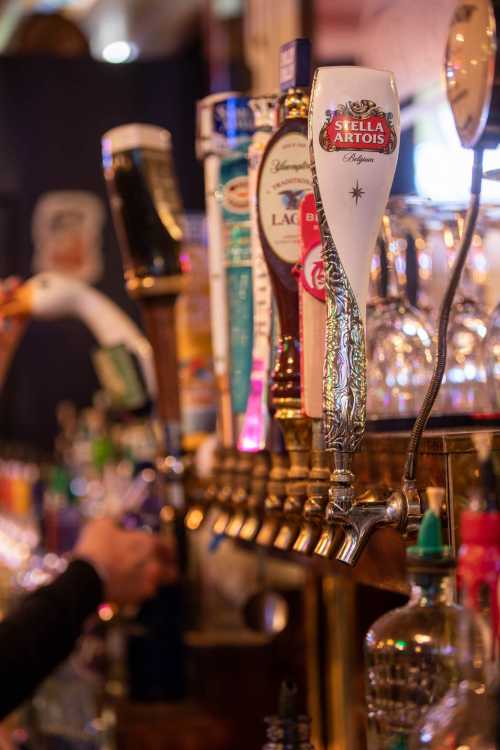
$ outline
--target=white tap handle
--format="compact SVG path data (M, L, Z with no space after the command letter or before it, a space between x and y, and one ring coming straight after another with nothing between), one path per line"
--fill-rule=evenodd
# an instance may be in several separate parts
M364 339L370 265L373 251L396 167L399 142L399 102L394 78L391 72L355 67L324 67L317 70L313 82L309 115L309 143L315 195L321 231L327 295L327 318L323 400L326 448L340 455L349 455L358 449L364 432L366 413L366 365Z
M335 246L359 307L362 318L366 320L366 306L371 258L394 176L399 150L399 101L394 76L391 72L358 67L323 67L317 69L314 79L310 105L309 134L324 213Z

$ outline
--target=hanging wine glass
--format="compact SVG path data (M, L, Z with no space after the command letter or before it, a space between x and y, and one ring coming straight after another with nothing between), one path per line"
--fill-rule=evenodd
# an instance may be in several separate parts
M439 304L446 281L448 272L446 256L443 245L443 227L441 218L436 214L435 207L430 200L414 196L400 198L396 197L391 199L391 211L399 215L401 224L406 231L406 238L408 243L413 246L407 249L413 251L415 274L413 296L408 295L418 309L425 317L430 331L434 331Z
M488 394L493 412L500 412L500 301L490 316L487 333L484 344L484 355L488 386Z
M478 225L480 234L483 240L482 247L482 253L475 259L474 270L476 278L484 287L483 299L485 300L485 305L491 312L487 322L487 332L483 344L483 356L485 365L490 408L493 413L500 413L500 304L498 290L500 267L498 259L498 245L500 238L500 206L487 204L482 206Z
M446 371L440 395L439 409L447 414L466 414L474 412L484 413L490 409L486 384L486 369L483 355L485 338L487 330L487 315L483 302L485 295L485 260L481 224L479 224L472 241L471 250L471 260L466 264L451 312L448 335L448 350ZM446 248L449 268L453 266L463 226L463 212L455 207L443 205L438 208L443 220L443 241Z
M402 218L403 201L399 198L394 210L391 202L383 220L382 235L384 240L386 277L386 296L379 306L377 324L372 333L371 360L368 370L368 410L370 418L410 417L416 414L425 392L432 370L431 338L424 316L409 303L407 296L406 255L410 233Z
M380 315L385 294L384 273L383 265L385 252L383 245L384 241L381 235L379 236L374 250L370 266L369 285L367 303L366 344L366 351L367 361L370 362L373 355L373 334L377 329L380 322Z

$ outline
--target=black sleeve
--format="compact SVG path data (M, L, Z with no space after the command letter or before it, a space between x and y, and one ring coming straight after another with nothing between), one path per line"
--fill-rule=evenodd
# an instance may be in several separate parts
M91 564L82 560L73 560L65 572L52 583L39 589L22 600L13 612L0 623L0 720L31 695L38 685L49 675L52 670L70 654L80 634L84 622L89 615L93 613L102 600L103 588L101 580Z

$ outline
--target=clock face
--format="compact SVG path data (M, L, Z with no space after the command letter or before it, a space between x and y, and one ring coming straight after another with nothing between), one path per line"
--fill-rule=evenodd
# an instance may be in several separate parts
M453 113L458 133L463 146L472 147L477 144L483 132L488 116L495 68L496 46L496 25L491 0L469 0L458 4L451 23L446 49L445 68L447 94Z

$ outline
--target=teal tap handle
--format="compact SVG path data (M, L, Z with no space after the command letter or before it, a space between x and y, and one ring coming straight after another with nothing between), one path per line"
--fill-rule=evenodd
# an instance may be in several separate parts
M225 263L228 313L229 321L229 344L231 395L234 416L244 414L248 398L252 360L253 332L253 302L249 204L248 199L248 162L246 154L240 154L236 157L224 159L221 164L220 175L220 193L222 204L225 240Z

